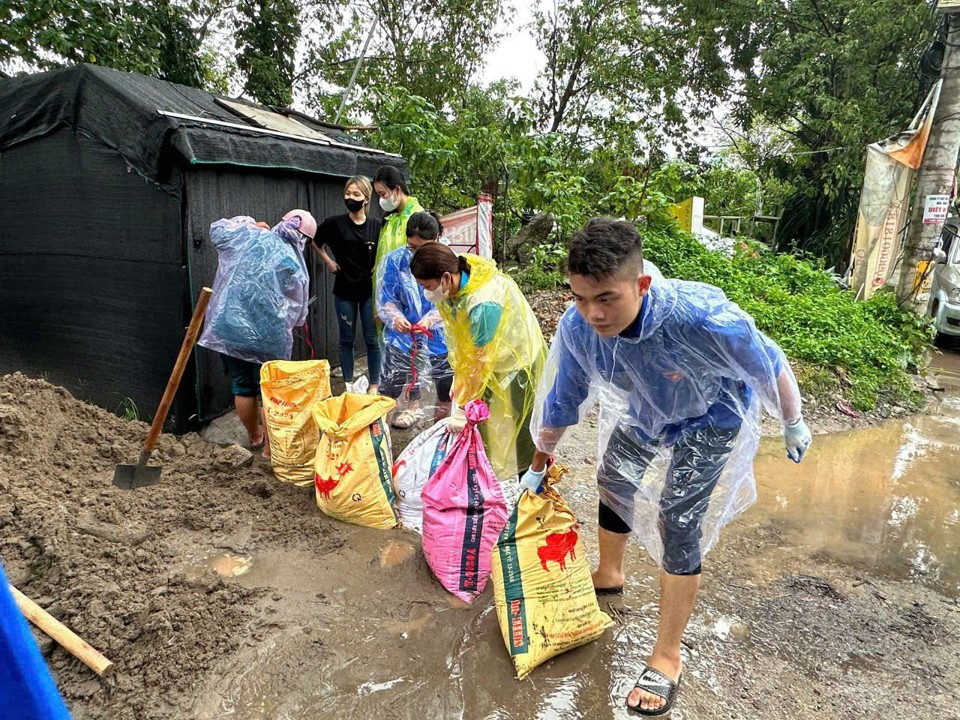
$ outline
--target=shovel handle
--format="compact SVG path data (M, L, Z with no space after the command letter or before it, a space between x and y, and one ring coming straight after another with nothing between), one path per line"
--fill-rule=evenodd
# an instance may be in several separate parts
M10 589L19 608L23 615L46 634L74 656L89 667L101 677L109 676L114 671L114 664L16 588L10 584Z
M155 445L160 434L189 358L190 353L195 342L208 304L212 293L211 288L203 287L198 297L190 323L188 327L175 365L168 382L165 391L153 420L150 431L143 446L141 458L148 457Z

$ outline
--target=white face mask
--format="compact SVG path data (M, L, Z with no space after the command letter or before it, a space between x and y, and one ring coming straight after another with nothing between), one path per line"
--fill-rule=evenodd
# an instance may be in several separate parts
M424 289L424 295L431 303L435 304L448 300L450 296L450 291L443 288L442 279L438 288L434 290Z
M398 206L398 204L392 197L388 198L381 197L379 200L380 207L386 212L390 212L396 210Z

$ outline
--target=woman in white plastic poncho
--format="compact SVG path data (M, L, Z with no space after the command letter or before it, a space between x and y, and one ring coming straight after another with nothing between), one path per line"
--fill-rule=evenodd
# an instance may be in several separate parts
M561 317L538 394L532 430L539 451L521 485L529 489L538 488L547 461L567 427L578 424L598 399L600 404L600 441L598 459L600 564L593 577L598 594L622 594L624 557L630 532L635 532L662 569L659 631L656 646L627 701L629 711L643 715L662 715L672 707L681 676L680 644L698 592L702 558L717 539L721 527L755 501L756 494L752 465L759 441L761 405L783 422L787 456L799 463L812 439L802 418L800 392L781 348L755 328L753 320L714 286L663 278L643 257L641 238L632 223L599 219L590 222L571 242L568 269L576 304Z
M452 396L459 407L447 423L451 432L459 432L465 424L462 408L471 400L482 399L490 406L490 418L480 426L487 455L498 478L503 482L529 467L534 449L528 429L538 383L546 353L546 347L536 317L514 281L498 270L495 261L473 255L456 255L450 248L439 243L427 243L416 252L411 262L411 272L425 291L426 298L435 304L443 320L454 378Z

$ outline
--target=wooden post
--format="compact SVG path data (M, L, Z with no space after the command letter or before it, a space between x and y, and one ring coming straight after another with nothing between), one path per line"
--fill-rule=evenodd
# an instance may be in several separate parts
M75 657L93 670L99 677L106 677L113 673L114 664L109 660L12 585L9 586L19 608L25 617Z

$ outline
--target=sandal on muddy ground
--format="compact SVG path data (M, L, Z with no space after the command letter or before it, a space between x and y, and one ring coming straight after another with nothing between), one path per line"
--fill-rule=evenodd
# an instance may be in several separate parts
M604 587L595 587L595 593L598 597L607 596L622 596L624 591L623 585L618 586Z
M407 409L400 412L391 424L394 428L401 429L408 429L417 423L422 418L422 414L419 410L413 411Z
M627 705L628 712L636 715L648 717L661 716L667 714L672 710L682 679L682 673L675 683L667 676L653 668L646 666L631 691L638 688L646 693L660 697L666 701L663 706L655 710L644 710L640 706L634 707Z

